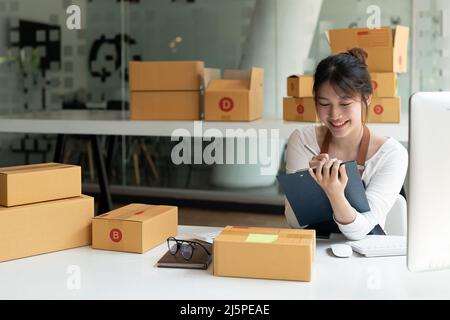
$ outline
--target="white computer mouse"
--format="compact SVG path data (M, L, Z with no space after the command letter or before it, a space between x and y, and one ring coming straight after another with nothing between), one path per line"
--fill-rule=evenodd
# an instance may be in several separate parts
M352 256L353 251L351 246L347 244L341 244L335 244L331 245L331 249L333 253L336 257L345 258Z

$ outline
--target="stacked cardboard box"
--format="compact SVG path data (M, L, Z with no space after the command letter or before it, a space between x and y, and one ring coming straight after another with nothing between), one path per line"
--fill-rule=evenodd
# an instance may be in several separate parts
M96 249L110 250L139 253L143 253L165 241L169 237L176 236L178 223L178 208L173 206L138 204L131 204L93 218L92 229L93 234L92 247Z
M207 84L210 79L219 78L221 70L204 68L204 61L129 61L130 109L130 116L131 120L199 120L201 117L201 111L202 93Z
M81 167L54 163L0 168L0 261L4 261L87 245L91 244L91 220L94 214L94 203L93 198L81 194Z
M313 97L313 86L314 80L312 75L292 75L287 78L287 97L284 97L283 102L283 119L288 121L317 122L317 117L314 98Z
M227 226L214 240L214 276L242 277L306 281L311 281L315 250L315 230L244 227L235 227Z
M264 69L260 68L252 68L249 70L225 70L223 79L219 79L211 80L207 87L205 95L205 120L214 121L252 121L263 117L263 103Z
M367 120L369 122L389 122L396 123L400 122L401 102L400 97L397 96L397 77L396 73L403 73L407 71L407 61L408 41L409 27L396 26L394 30L390 27L385 27L374 29L363 28L341 29L330 30L327 34L331 49L333 54L344 52L349 49L355 47L363 48L368 54L367 64L373 81L374 95L369 110Z

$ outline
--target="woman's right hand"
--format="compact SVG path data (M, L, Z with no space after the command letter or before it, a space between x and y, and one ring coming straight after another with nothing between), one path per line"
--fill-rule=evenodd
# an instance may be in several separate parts
M309 166L310 168L314 168L318 167L321 163L325 163L330 160L329 155L330 154L324 153L318 155L313 157L309 162Z

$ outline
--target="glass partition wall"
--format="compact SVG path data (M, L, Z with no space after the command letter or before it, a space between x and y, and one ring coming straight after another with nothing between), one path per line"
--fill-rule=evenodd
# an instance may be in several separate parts
M398 78L399 94L402 98L402 117L407 118L409 95L418 90L450 90L449 61L449 5L447 1L405 0L398 1L374 0L138 0L131 1L89 0L40 0L39 4L26 0L0 0L0 116L20 115L39 112L50 114L64 110L68 116L80 111L87 119L99 109L109 119L128 119L129 100L128 89L128 60L204 60L207 67L226 69L245 69L255 66L265 69L264 94L264 118L271 119L282 119L282 99L286 94L286 77L291 74L312 73L317 63L331 52L324 31L333 28L360 27L378 21L381 26L410 26L409 57L409 71ZM225 191L231 200L238 194L255 195L255 199L281 204L282 198L273 176L271 181L261 179L254 167L243 165L174 165L169 157L174 144L169 137L143 137L121 136L114 139L115 147L110 181L119 190L178 190L186 188L195 191ZM55 135L0 134L1 166L51 161L55 142ZM64 160L82 165L86 184L95 184L96 180L89 143L81 137L70 137ZM79 8L79 26L77 30L77 8ZM278 167L283 170L283 157ZM247 145L244 152L252 152Z

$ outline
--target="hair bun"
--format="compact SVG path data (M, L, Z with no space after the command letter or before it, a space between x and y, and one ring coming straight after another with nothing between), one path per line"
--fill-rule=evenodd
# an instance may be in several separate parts
M362 64L367 65L366 63L367 57L368 59L368 54L364 49L360 48L354 48L347 50L347 52L346 53L358 59Z

